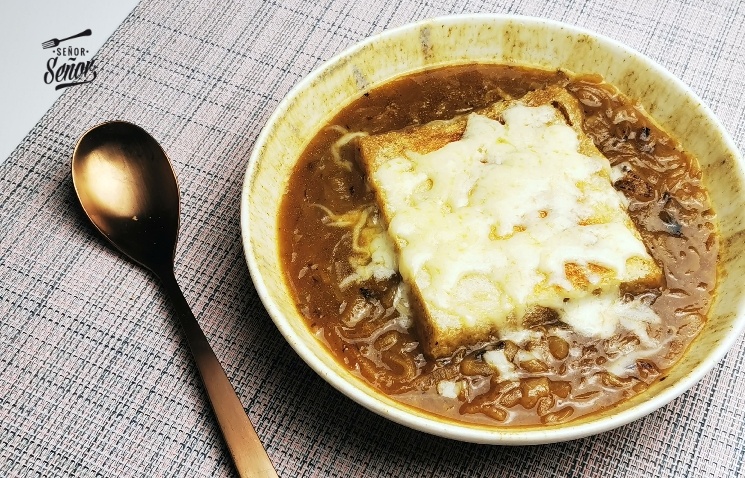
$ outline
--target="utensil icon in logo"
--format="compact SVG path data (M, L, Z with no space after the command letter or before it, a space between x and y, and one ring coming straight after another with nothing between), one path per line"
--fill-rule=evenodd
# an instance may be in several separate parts
M86 29L84 31L72 36L66 38L60 39L54 38L50 40L43 42L41 46L45 49L57 47L61 43L68 40L84 36L90 36L92 33L91 29Z

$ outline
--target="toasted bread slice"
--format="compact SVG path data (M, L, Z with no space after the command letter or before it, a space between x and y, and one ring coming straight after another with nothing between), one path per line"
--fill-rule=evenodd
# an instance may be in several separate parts
M562 88L552 87L528 93L523 99L498 102L476 113L359 139L359 161L365 171L396 248L400 274L411 290L416 322L425 353L433 357L450 356L457 348L500 337L500 330L521 328L523 317L535 317L535 310L553 310L561 317L562 304L615 289L638 290L660 285L663 273L648 253L610 180L610 164L581 129L582 113L575 99Z

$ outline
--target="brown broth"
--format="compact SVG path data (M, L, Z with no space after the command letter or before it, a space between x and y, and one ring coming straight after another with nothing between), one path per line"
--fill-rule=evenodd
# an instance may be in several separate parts
M446 67L405 76L369 91L341 111L330 124L374 134L453 117L510 96L517 98L529 91L553 84L565 86L581 103L585 116L584 129L613 165L621 167L627 174L613 185L630 199L629 212L652 256L663 268L666 284L662 289L644 292L663 323L648 332L663 344L656 356L636 360L634 373L621 377L609 373L602 364L636 347L639 341L632 333L606 339L592 339L576 334L567 335L561 324L537 324L534 328L540 336L521 346L541 359L519 363L519 346L509 340L463 348L447 359L430 360L422 353L414 327L397 320L398 311L391 305L400 277L379 281L373 279L344 289L339 286L344 270L338 266L352 253L350 229L328 225L327 211L340 214L375 203L359 167L349 171L331 160L330 147L343 133L333 128L323 128L306 148L292 176L280 210L280 251L286 279L311 330L323 340L339 361L381 391L406 404L459 421L492 424L496 426L549 424L567 421L610 407L663 379L703 326L716 283L717 238L712 210L696 162L634 104L596 77L572 77L562 72L550 72L497 65L478 64ZM480 356L489 348L502 348L520 370L520 381L501 381ZM438 380L460 380L465 386L457 398L446 398L437 393ZM341 149L342 158L354 163L355 147L351 144ZM350 322L350 314L364 313L364 319Z

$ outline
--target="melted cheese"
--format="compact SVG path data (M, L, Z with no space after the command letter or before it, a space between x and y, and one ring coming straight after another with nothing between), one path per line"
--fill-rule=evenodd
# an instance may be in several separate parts
M603 157L580 154L577 134L551 106L528 107L518 103L503 112L503 123L473 113L461 139L427 154L410 153L387 160L373 171L373 182L378 188L388 225L388 231L398 250L397 265L404 280L416 287L431 316L441 330L466 330L487 322L505 330L520 328L518 322L528 307L537 305L557 310L580 334L609 337L620 323L621 314L597 314L600 306L592 291L605 290L618 300L618 285L640 278L627 268L630 258L652 261L626 213L624 202L611 185L609 162ZM580 287L567 273L568 264L581 269L588 284Z
M351 210L343 214L335 214L324 206L315 204L325 212L324 223L336 227L352 228L352 255L347 259L353 271L340 281L340 288L345 290L350 284L363 282L372 278L379 281L392 277L397 271L396 257L393 244L383 225L371 206Z
M484 361L491 366L497 371L500 380L505 381L513 381L519 378L515 365L507 359L503 350L492 350L484 353L483 356Z

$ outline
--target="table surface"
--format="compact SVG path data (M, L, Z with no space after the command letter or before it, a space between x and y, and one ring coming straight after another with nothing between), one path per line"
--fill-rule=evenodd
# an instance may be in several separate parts
M271 322L253 289L242 252L239 224L240 192L249 154L262 126L287 91L320 63L354 43L387 28L438 15L469 12L515 13L559 20L601 32L652 57L688 84L717 114L742 151L745 140L745 1L567 0L428 1L256 0L250 1L142 0L97 53L97 79L68 89L0 166L0 476L232 476L231 466L170 303L157 282L105 244L83 218L72 189L69 162L76 139L90 126L111 118L135 122L151 132L168 152L181 181L182 221L175 268L186 297L225 368L281 476L509 477L745 476L745 349L742 338L698 385L662 409L634 423L594 437L546 446L504 447L461 443L412 431L365 410L328 385L299 359Z

